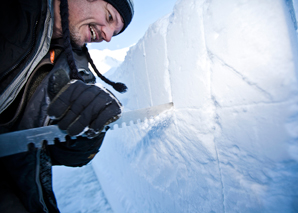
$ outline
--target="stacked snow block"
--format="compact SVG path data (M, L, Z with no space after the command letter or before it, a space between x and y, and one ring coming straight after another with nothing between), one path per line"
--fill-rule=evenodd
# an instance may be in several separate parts
M129 88L129 92L119 97L127 111L161 104L173 101L175 109L167 114L160 116L157 120L114 130L108 133L100 153L92 163L107 198L115 212L293 212L298 211L298 142L298 84L297 80L298 64L298 53L297 36L292 14L286 1L282 0L212 0L182 0L177 2L171 14L159 20L150 27L144 36L128 53L124 62L114 74L113 79L125 82Z

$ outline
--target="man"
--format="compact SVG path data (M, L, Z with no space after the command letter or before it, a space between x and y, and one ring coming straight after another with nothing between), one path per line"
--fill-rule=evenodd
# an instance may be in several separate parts
M101 79L110 84L117 90L121 92L127 90L124 84L112 82L104 77L98 72L91 59L87 49L85 43L92 42L110 41L112 37L117 35L124 31L131 21L133 14L133 0L26 0L11 0L3 2L0 11L0 118L0 133L2 133L53 124L57 124L59 128L66 131L69 136L77 136L76 139L66 138L67 143L60 143L57 138L54 145L48 146L45 142L41 150L30 146L28 152L0 158L1 171L0 184L0 212L59 212L52 189L51 174L51 165L81 166L87 164L98 151L105 135L105 125L119 118L121 111L121 105L114 95L104 88L95 86L95 78L88 68L88 61ZM80 137L84 132L88 137Z

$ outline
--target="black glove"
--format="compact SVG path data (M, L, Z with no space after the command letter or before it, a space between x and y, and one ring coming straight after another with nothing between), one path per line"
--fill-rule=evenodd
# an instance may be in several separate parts
M104 88L101 88L95 85L89 85L78 80L76 81L71 81L64 86L53 99L48 108L48 115L53 119L58 120L58 127L63 130L66 130L70 136L76 136L85 133L89 138L93 138L103 130L104 126L116 120L120 117L122 105L111 92ZM50 80L49 88L55 88L52 90L57 90L58 87L55 83L53 87ZM49 93L51 93L51 89L49 89ZM61 73L58 73L61 78Z
M97 136L91 139L88 139L84 137L78 137L74 140L69 137L66 137L66 142L62 143L57 139L54 146L52 145L47 147L48 149L49 156L51 156L52 165L62 165L69 166L73 167L86 165L88 163L92 160L94 156L98 153L106 133L102 132Z

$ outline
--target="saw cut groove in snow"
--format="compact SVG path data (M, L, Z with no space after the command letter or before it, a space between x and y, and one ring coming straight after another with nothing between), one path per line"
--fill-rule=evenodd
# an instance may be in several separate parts
M127 127L128 126L129 126L131 122L135 124L137 124L139 120L139 122L144 122L145 119L153 119L161 113L172 108L173 107L173 103L172 102L168 103L156 106L149 107L147 108L130 111L124 112L120 118L121 119L119 119L111 124L111 129L114 129L114 125L118 125L119 128L121 128L123 123L125 123Z

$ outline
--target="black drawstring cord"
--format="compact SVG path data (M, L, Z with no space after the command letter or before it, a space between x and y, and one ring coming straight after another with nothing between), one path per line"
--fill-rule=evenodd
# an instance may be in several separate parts
M127 91L127 89L126 85L120 82L118 82L116 83L111 81L101 74L96 67L90 55L87 47L85 43L83 49L85 52L87 56L88 61L91 65L93 69L96 73L98 76L99 77L105 82L110 85L114 87L113 88L117 91L121 93L123 93Z
M69 23L68 19L69 15L68 10L68 4L67 0L61 0L60 3L60 10L61 20L63 35L63 44L65 49L65 53L67 58L67 60L70 70L70 77L71 79L75 79L82 80L84 83L84 80L79 73L77 68L75 62L70 41Z

